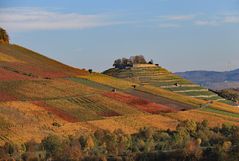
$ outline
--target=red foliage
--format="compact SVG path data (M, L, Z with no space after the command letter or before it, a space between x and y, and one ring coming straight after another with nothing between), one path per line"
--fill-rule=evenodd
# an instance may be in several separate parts
M68 122L74 123L75 122L79 122L79 120L75 117L64 111L48 105L44 102L40 101L32 101L32 103L39 106L43 108L49 112L54 114L55 115Z
M118 101L123 102L129 105L133 106L142 111L144 111L149 113L153 113L155 114L161 112L172 112L176 110L174 109L162 104L157 104L153 102L151 102L145 99L142 99L138 97L132 95L121 93L115 93L111 92L109 93L104 93L103 95L110 98L114 99Z
M6 70L2 68L0 68L0 80L28 80L32 78L29 77L24 75L11 71Z
M100 116L107 117L119 116L121 115L113 111L108 111L110 112L104 112L98 113Z
M9 68L10 72L12 70L18 71L17 72L22 75L26 74L30 74L32 75L27 77L37 78L41 77L43 78L47 77L50 78L54 78L65 77L68 75L63 72L59 71L53 71L49 69L45 69L41 67L29 65L30 64L16 63L7 63L7 65L5 65Z
M0 76L2 75L1 73L3 73L4 74L2 70L9 73L7 77L8 78L6 78L2 76L0 79L3 78L3 80L9 80L9 77L11 77L11 79L20 79L19 77L21 77L21 79L30 79L47 78L63 78L71 76L80 75L85 75L89 72L83 70L77 69L73 69L69 70L67 69L63 69L59 67L45 66L41 66L21 63L15 62L10 62L12 63L6 62L8 63L5 62L1 63L2 67L2 68L0 72Z
M10 94L3 92L5 93L1 92L0 93L0 101L13 101L17 100L17 98L13 96L10 95Z

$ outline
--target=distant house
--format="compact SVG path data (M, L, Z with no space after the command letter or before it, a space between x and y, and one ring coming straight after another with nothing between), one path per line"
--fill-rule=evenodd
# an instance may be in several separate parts
M178 83L173 84L178 87L179 86L181 85Z

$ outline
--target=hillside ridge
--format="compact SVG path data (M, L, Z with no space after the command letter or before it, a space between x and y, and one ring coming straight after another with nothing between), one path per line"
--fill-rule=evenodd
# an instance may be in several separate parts
M239 69L235 69L235 70L221 72L215 71L194 71L180 72L176 73L176 74L181 76L192 81L208 88L214 89L218 89L235 88L239 88Z

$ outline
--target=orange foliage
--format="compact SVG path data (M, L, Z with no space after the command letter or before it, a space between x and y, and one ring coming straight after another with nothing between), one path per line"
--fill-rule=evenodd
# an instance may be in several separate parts
M150 113L168 112L172 112L175 111L175 110L165 105L159 104L154 103L149 101L145 99L142 99L138 97L131 95L123 93L118 93L120 92L115 93L111 92L112 93L104 93L103 95L108 97L119 101L122 102L126 103L131 106L135 107L140 110L143 111Z

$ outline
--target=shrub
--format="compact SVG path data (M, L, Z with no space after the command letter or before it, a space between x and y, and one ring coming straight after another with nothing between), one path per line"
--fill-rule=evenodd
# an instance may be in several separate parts
M56 156L61 153L62 143L61 139L57 136L55 135L51 135L42 140L42 142L43 146L46 151L46 153L47 157Z
M4 148L6 153L10 155L10 156L14 154L17 150L15 146L12 144L7 142L6 144L5 142Z
M88 72L91 73L94 71L91 69L89 69Z

